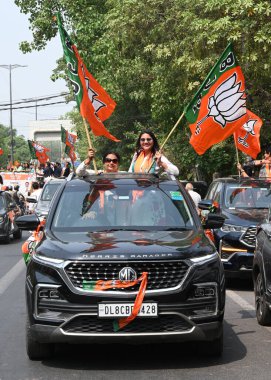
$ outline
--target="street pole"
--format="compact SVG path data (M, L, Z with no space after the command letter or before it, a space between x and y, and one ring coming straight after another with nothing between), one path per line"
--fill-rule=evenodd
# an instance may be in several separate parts
M10 65L0 65L1 68L4 68L9 70L9 83L10 101L10 125L11 143L11 161L13 166L14 160L14 151L13 128L13 117L12 110L13 112L12 103L12 70L16 68L23 67L27 67L26 65L12 64L14 65L8 64Z

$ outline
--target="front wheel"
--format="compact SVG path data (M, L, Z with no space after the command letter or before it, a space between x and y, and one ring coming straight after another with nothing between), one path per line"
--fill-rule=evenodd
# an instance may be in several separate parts
M28 317L27 316L26 327L26 349L28 356L30 360L41 360L48 359L52 357L54 353L54 344L46 343L41 343L37 341L33 338Z
M257 320L260 325L266 326L271 325L271 313L269 309L269 307L266 301L266 298L264 290L263 282L263 278L261 272L257 275L255 286L255 302L256 314Z

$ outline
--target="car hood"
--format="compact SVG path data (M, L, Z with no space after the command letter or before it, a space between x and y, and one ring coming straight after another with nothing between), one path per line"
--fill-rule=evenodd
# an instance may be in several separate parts
M101 261L105 260L140 260L144 259L159 260L176 259L181 258L183 259L208 255L215 252L215 247L204 234L203 230L172 231L126 231L104 232L94 232L82 234L70 233L58 233L54 235L45 231L45 237L37 248L37 253L46 257L69 260L97 260Z
M226 218L225 223L241 226L257 225L265 220L268 214L268 209L228 209L222 211L222 215Z

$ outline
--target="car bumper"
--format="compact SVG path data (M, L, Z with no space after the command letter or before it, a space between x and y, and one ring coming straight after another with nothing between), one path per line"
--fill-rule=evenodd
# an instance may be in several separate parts
M252 272L253 260L254 256L254 252L233 252L229 257L226 261L226 259L222 259L226 277L250 277Z
M221 336L223 328L223 322L219 321L215 321L206 323L196 324L190 321L190 326L187 330L183 331L147 333L126 332L118 331L120 332L105 333L97 331L92 333L88 332L68 332L64 325L58 326L53 326L38 324L31 325L31 334L33 338L41 343L70 343L74 344L89 343L97 343L101 344L108 343L138 344L172 342L203 341L213 341Z

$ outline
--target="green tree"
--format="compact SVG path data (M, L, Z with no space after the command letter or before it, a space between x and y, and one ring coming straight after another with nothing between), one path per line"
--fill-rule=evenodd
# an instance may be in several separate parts
M133 148L139 129L151 127L162 142L229 41L233 41L235 49L246 79L248 107L265 121L261 133L261 144L267 144L271 136L269 114L271 103L270 79L271 75L270 52L271 30L270 26L271 4L266 0L201 0L194 1L186 0L79 0L75 2L70 0L41 1L35 0L15 0L21 11L29 15L30 27L33 33L33 42L22 41L21 48L24 52L43 49L47 42L57 35L57 27L52 17L56 9L62 12L67 29L76 43L85 62L93 74L116 101L118 105L115 112L106 124L112 134L122 139L122 143L116 144L101 138L94 139L100 153L113 147L121 153L126 169L133 152ZM226 175L236 171L234 142L231 138L213 147L202 156L197 156L189 142L190 132L186 122L182 121L180 126L166 146L166 155L179 166L182 179L190 176L193 167L197 166L205 179L210 180L212 172L217 171ZM81 120L77 117L76 124L80 137L79 151L83 155L86 145ZM65 76L64 60L60 59L52 77Z

